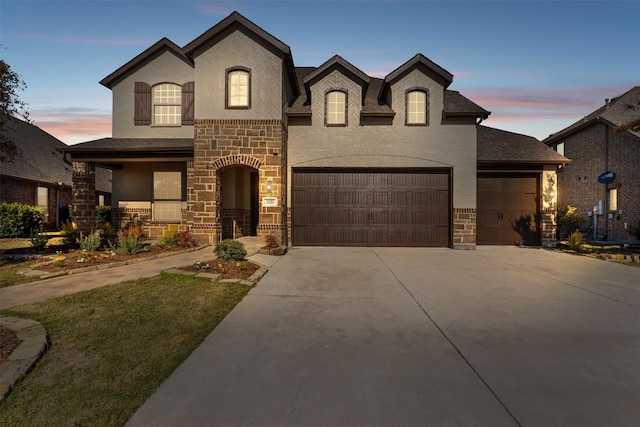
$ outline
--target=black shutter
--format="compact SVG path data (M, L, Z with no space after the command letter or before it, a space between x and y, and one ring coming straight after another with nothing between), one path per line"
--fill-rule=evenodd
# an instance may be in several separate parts
M188 82L182 85L182 116L181 121L182 125L194 125L194 102L195 82Z
M135 82L135 86L134 93L135 91L134 125L151 125L151 107L152 103L151 94L151 87L149 84L142 82Z

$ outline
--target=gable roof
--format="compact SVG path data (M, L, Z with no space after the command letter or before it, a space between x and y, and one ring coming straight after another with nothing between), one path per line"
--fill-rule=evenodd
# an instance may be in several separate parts
M370 81L370 77L340 56L339 55L335 55L317 68L303 77L303 83L308 95L310 92L310 86L317 80L322 78L332 70L337 69L348 76L353 80L359 83L363 89L362 91L363 97L367 90Z
M485 119L492 113L474 103L456 91L445 90L443 102L443 118L458 116L471 116ZM362 89L364 98L361 115L370 117L377 116L395 117L395 113L391 107L378 97L385 80L367 76L368 80L368 85ZM308 90L301 93L287 111L287 116L311 116L311 107L309 97L309 92ZM299 84L307 87L307 83L311 81L320 74L315 67L296 67L297 77ZM328 61L323 65L328 65ZM356 71L361 71L354 67ZM341 58L337 56L333 58Z
M564 129L556 133L551 135L542 142L548 145L552 145L569 136L585 128L597 123L602 123L612 128L616 128L625 124L632 120L640 118L640 86L635 86L623 94L609 100L605 100L605 104L598 109ZM624 133L626 133L636 139L640 139L640 132L628 130Z
M134 71L152 59L167 51L172 53L189 65L193 68L193 62L184 54L182 49L166 37L160 40L150 47L116 70L100 81L101 84L110 89L117 80Z
M571 163L569 159L563 156L533 137L488 127L484 126L477 126L477 160L478 164L548 164L558 165Z
M17 145L18 153L12 160L0 162L0 175L30 181L56 185L60 182L67 186L72 186L72 168L64 159L64 155L61 151L69 147L64 143L38 127L16 118L12 118L5 121L5 134ZM96 172L96 191L111 193L111 172L99 168Z
M214 42L226 34L237 29L247 31L257 37L282 56L286 69L295 85L294 90L297 95L300 90L295 79L296 74L290 47L286 44L267 32L257 25L234 10L230 15L189 43L181 50L192 60L198 49L210 43Z
M453 75L449 72L432 61L423 55L419 53L386 76L377 98L383 99L385 93L389 90L392 83L400 78L405 74L418 67L422 67L426 69L426 71L431 73L434 80L438 81L445 89L453 82Z

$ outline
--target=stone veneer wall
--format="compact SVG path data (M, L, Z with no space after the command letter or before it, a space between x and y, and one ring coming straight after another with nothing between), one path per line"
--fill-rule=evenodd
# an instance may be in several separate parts
M72 201L73 209L73 220L77 225L79 230L86 235L90 233L95 226L95 208L96 204L95 181L95 164L90 162L73 162L73 169L72 173L73 189Z
M476 208L453 208L453 247L456 249L475 249L476 245Z
M554 246L557 242L556 234L557 226L556 220L557 214L556 209L548 208L541 211L540 225L541 229L541 242L542 246L546 247L550 247Z
M183 224L187 224L198 241L214 244L220 240L222 235L221 212L221 184L220 173L228 167L247 166L257 170L259 174L259 218L257 232L259 238L269 234L275 234L279 242L286 242L285 216L282 211L286 209L286 191L283 179L283 163L286 159L283 147L284 130L282 120L234 119L198 119L194 125L194 162L187 167L187 210L183 216ZM262 197L277 197L278 207L262 207ZM271 181L271 191L267 190L267 181Z

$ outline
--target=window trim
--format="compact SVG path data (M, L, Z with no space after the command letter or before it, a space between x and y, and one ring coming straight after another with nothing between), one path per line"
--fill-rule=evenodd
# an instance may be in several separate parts
M156 127L180 127L182 124L183 111L182 113L182 85L172 82L161 82L151 86L151 126ZM156 103L155 89L163 85L171 85L179 89L176 96L177 102L175 103ZM177 119L175 123L157 123L156 118L156 106L163 107L167 106L170 107L179 107L179 113L175 116Z
M324 123L326 127L348 127L348 118L349 114L348 105L348 90L343 88L330 88L325 91L324 101L324 107L325 111L324 118ZM328 101L329 95L338 92L344 95L344 123L329 123L328 119L329 115L329 103Z
M225 109L251 109L252 101L252 73L250 68L242 66L234 66L236 67L231 67L225 70ZM230 88L230 75L233 73L238 71L246 73L248 79L247 86L247 105L231 105L230 102L231 93Z
M429 90L423 87L413 87L405 90L405 126L429 126L430 107L429 98ZM425 94L425 113L424 122L409 122L409 95L415 92L419 92Z
M182 198L183 178L183 174L181 171L169 170L157 170L152 172L152 183L153 187L152 200L152 221L163 222L174 222L182 220L182 206L183 202ZM162 174L170 174L179 176L178 182L179 182L177 198L176 196L164 197L159 197L156 195L157 191L156 182L156 176ZM157 219L157 207L164 204L165 205L169 204L180 205L180 217L166 219L168 218ZM173 187L174 191L175 187Z
M44 186L39 184L36 189L36 206L40 207L44 212L45 216L44 217L45 221L48 221L50 204L49 206L49 187ZM41 190L45 190L43 195L45 204L43 206L41 203Z

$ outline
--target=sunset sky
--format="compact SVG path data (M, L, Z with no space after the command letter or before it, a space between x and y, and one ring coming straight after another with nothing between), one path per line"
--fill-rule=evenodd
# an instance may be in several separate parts
M486 125L543 139L603 105L605 98L612 98L640 84L640 0L610 1L422 1L317 1L264 1L52 0L0 0L0 55L27 84L27 90L18 94L28 104L31 118L35 124L67 144L71 144L111 136L111 92L98 82L164 36L183 47L235 10L289 46L296 66L318 66L337 53L369 75L382 78L419 52L455 75L450 89L458 91L492 113Z

